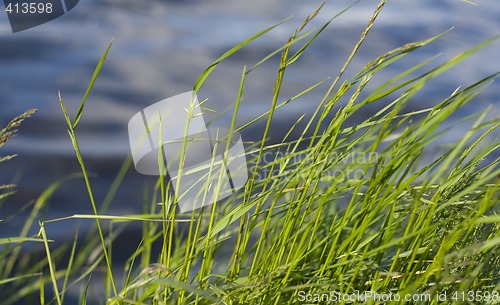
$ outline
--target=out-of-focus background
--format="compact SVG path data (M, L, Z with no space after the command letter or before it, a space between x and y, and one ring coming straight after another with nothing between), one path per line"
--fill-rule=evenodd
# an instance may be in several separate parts
M15 221L0 223L0 237L17 234L25 213L21 208L59 178L79 171L57 98L59 89L70 113L74 115L98 61L109 42L115 40L103 69L88 100L78 131L81 148L89 170L96 174L92 180L98 203L102 200L120 166L130 152L127 131L128 120L141 109L165 98L191 90L199 74L220 55L233 46L261 30L292 16L290 20L251 44L220 65L198 93L200 99L208 98L207 107L222 113L234 103L243 67L252 65L288 40L289 36L320 3L316 1L283 0L267 1L136 1L132 0L110 1L84 0L64 16L38 27L14 34L10 30L6 13L0 11L0 125L4 126L11 118L30 108L39 108L38 113L21 127L19 135L2 148L0 155L18 153L19 157L0 165L0 183L16 182L19 191L0 211L0 220L16 214ZM477 6L458 0L400 0L389 1L344 78L351 76L371 59L406 43L431 37L454 27L450 32L436 42L386 70L373 80L374 86L421 61L439 54L436 64L500 32L500 7L497 0L477 0ZM378 1L360 1L331 24L296 64L287 71L281 101L324 79L336 76L376 7ZM433 106L459 86L464 86L500 70L499 42L495 42L436 80L415 97L407 111ZM242 125L267 110L271 103L272 90L279 57L275 57L249 75L237 125ZM51 200L41 219L50 219L80 213L92 213L82 179L65 183ZM278 111L271 129L271 141L279 141L300 115L312 113L328 86L324 85L297 101ZM135 213L141 211L144 186L153 182L154 178L138 175L131 169L112 204L109 214ZM454 116L457 120L492 105L490 116L499 115L499 84L494 83L472 103ZM353 3L349 1L329 1L308 28L319 28L333 16ZM65 221L50 225L48 229L52 239L72 238L76 221ZM244 141L258 140L263 125L256 124L242 133ZM450 141L461 137L466 129L456 127L447 136ZM221 116L214 124L228 127L230 112ZM368 111L362 114L368 118L372 113ZM352 124L364 118L355 117Z

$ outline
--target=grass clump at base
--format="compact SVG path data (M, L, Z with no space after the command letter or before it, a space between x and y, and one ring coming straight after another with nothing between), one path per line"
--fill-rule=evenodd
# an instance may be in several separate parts
M290 38L288 43L252 67L243 70L232 123L232 131L240 131L258 120L265 120L264 140L253 144L247 153L252 166L245 189L231 198L231 202L214 204L179 216L174 198L167 196L170 185L160 178L156 187L163 194L161 199L152 198L147 202L148 210L142 215L112 216L97 208L75 130L83 112L86 98L99 73L109 48L99 63L75 119L70 118L60 97L62 107L95 215L73 215L72 218L94 218L98 239L88 239L80 251L75 251L76 239L67 266L60 268L49 242L42 222L40 237L45 242L47 257L39 293L44 304L44 282L51 283L56 297L49 303L62 304L68 287L82 283L81 304L87 304L89 284L94 273L106 272L104 279L107 294L100 302L110 304L256 304L359 303L427 304L477 302L497 304L500 289L499 272L500 217L496 215L499 186L499 158L494 154L500 142L488 140L500 123L498 119L486 120L486 112L471 115L472 126L458 143L426 163L421 162L426 147L438 140L446 130L441 127L449 117L471 100L497 76L493 75L464 88L459 88L434 107L412 112L404 112L405 106L418 91L434 79L492 41L487 41L437 66L428 68L430 61L422 62L390 79L371 92L364 92L372 77L384 68L439 37L404 45L375 59L350 79L341 82L343 75L367 36L385 2L381 2L347 60L297 139L286 137L279 144L266 144L275 110L305 95L320 84L316 84L285 101L280 101L280 91L287 68L295 62L328 24L316 32L303 33L305 25L318 13L314 12ZM271 108L259 118L237 129L235 123L247 75L277 53L281 55ZM139 220L143 222L143 239L125 265L123 283L113 275L112 248L112 233L118 223ZM199 89L219 63L253 40L266 33L267 29L228 51L201 75L194 89ZM374 103L384 104L381 109L356 126L348 126L347 120ZM382 302L375 298L347 300L346 296L367 292L392 297ZM267 152L276 153L273 162L261 163L261 159ZM162 244L162 253L152 253L152 245L155 241ZM96 246L99 250L90 262L87 258ZM105 221L109 224L109 234L100 223ZM289 134L304 119L300 117ZM344 106L338 107L341 100L348 100ZM445 291L447 300L438 299ZM476 292L472 300L469 291ZM123 170L116 182L123 178Z

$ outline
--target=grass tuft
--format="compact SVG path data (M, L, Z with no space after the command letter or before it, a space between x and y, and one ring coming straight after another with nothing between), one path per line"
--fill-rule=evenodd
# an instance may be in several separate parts
M143 214L116 216L105 213L132 161L127 157L100 210L98 209L75 131L87 99L111 46L107 48L97 67L74 120L70 119L60 93L59 99L86 186L94 215L76 215L40 222L40 230L47 257L25 263L18 247L6 248L0 255L0 270L6 268L0 284L17 288L17 296L0 291L5 304L12 304L24 297L38 293L41 304L63 304L71 287L81 287L79 304L269 304L348 303L343 296L366 292L394 296L388 304L439 304L438 296L447 293L449 303L472 302L467 292L475 291L474 300L495 305L500 300L500 218L497 214L499 198L500 174L497 131L500 124L499 118L487 119L488 110L468 116L451 127L444 127L453 115L471 101L499 75L495 74L451 92L448 96L431 108L409 111L406 106L421 89L433 85L433 79L452 68L497 38L492 38L436 66L430 67L431 59L420 62L383 83L369 93L366 88L374 76L416 50L432 43L446 33L396 48L373 60L350 79L345 79L344 73L355 58L386 2L381 0L341 70L333 77L315 84L284 101L280 93L288 70L337 16L315 31L305 31L307 24L318 14L319 6L290 37L287 42L251 67L243 69L228 137L264 119L262 141L247 144L246 157L250 166L249 179L243 190L224 201L181 215L176 208L176 196L171 196L171 185L165 181L166 169L160 153L158 163L162 174L153 190L145 190ZM270 109L241 128L235 126L248 74L275 56L280 56ZM268 143L274 112L332 81L311 117L302 116L291 122L292 128L282 141ZM96 222L89 235L81 243L76 234L71 248L50 249L45 224L72 219L91 219ZM120 266L112 260L113 241L126 224L137 221L142 223L142 239L129 259ZM252 41L272 30L274 26L260 32L227 51L202 73L193 88L199 89L217 65ZM432 150L449 129L466 122L471 126L461 139L444 150ZM373 103L380 109L355 126L349 126L349 118L366 111ZM31 217L19 239L0 239L0 244L34 240L26 235L35 216ZM35 215L62 180L40 197L33 209ZM103 286L105 295L91 296L91 286ZM53 299L48 302L45 284L53 287ZM372 298L350 303L382 304ZM295 139L290 136L298 126L304 126ZM8 139L11 128L2 130L2 139ZM61 264L61 256L69 253L69 263ZM120 284L117 268L123 269L123 279ZM97 285L95 274L106 274ZM161 244L161 252L155 253L155 244ZM184 150L179 171L183 170Z

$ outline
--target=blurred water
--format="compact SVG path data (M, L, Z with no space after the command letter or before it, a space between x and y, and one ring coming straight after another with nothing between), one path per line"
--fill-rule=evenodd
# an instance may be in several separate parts
M255 33L288 17L293 18L256 41L220 65L198 94L201 99L209 98L206 106L221 113L234 103L243 66L252 65L285 42L294 29L319 5L320 1L279 0L237 1L108 1L86 0L66 15L39 27L15 34L11 33L6 14L0 12L0 120L2 127L14 116L29 108L38 108L39 112L24 124L18 137L3 148L0 154L19 153L16 159L0 165L0 182L7 183L16 176L19 192L0 213L0 220L16 211L56 180L78 170L57 98L57 90L61 91L70 113L75 113L96 64L109 42L115 39L107 60L87 104L78 132L81 147L89 169L97 175L93 180L96 196L100 202L128 152L127 121L139 110L162 99L191 90L198 75L223 52ZM500 32L500 7L497 0L479 0L476 6L457 0L401 0L388 3L345 77L352 75L371 59L403 44L431 37L454 27L452 31L436 42L393 66L376 78L373 86L420 61L441 53L438 63ZM358 39L376 5L376 1L361 1L340 17L314 42L306 53L286 74L282 95L282 101L324 78L335 76ZM411 102L410 109L425 108L435 104L459 86L463 86L500 70L499 43L495 42L470 58L458 67L438 78ZM278 62L277 56L249 76L237 124L248 122L269 108ZM43 219L91 212L82 181L76 180L65 184L55 195ZM277 112L270 137L277 142L301 114L311 113L326 89L325 85ZM130 170L113 203L111 215L141 210L144 184L154 181ZM456 115L456 120L491 105L490 117L500 113L498 100L499 84L492 84L482 95ZM317 28L353 2L349 1L330 1L308 27ZM13 234L22 222L0 223L0 236ZM245 140L258 139L263 126L258 124L242 133ZM60 226L52 225L52 238L67 237L69 223ZM463 135L465 129L455 128L449 135L450 141ZM230 116L225 114L216 122L228 126ZM353 119L353 123L372 114L368 111Z

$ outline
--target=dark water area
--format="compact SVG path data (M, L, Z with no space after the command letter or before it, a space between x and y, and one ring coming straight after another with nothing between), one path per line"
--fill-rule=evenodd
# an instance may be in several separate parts
M225 127L229 125L243 67L252 65L287 41L288 37L321 2L315 1L286 0L241 2L213 1L107 1L83 0L69 13L44 25L18 33L12 34L6 13L0 12L0 125L4 126L12 118L30 108L38 108L38 113L23 124L17 137L0 149L0 156L15 153L19 156L0 165L0 184L14 182L18 184L17 193L4 204L0 211L0 219L11 219L0 224L0 237L17 235L29 210L21 209L57 180L79 171L57 97L59 89L71 115L75 113L98 61L110 41L114 42L105 64L90 96L77 132L81 149L89 171L93 173L92 183L97 201L101 202L130 151L127 132L127 121L141 109L165 98L191 90L199 74L228 49L254 34L291 16L290 20L249 45L220 65L197 94L201 100L209 98L205 106L223 114L212 124ZM440 54L431 67L441 63L462 51L500 33L500 7L497 0L478 1L476 6L457 0L389 1L343 79L350 77L372 59L403 44L428 38L453 28L443 37L388 68L373 79L368 91L419 62ZM287 72L281 96L282 101L322 80L335 77L357 41L376 5L376 1L361 1L335 20ZM411 101L406 112L433 106L460 86L465 86L500 70L500 42L496 41L448 72L437 78ZM237 122L239 127L269 109L279 57L275 57L249 75ZM63 184L43 210L40 221L78 214L92 214L83 179L73 179ZM152 188L156 178L140 175L130 168L108 211L115 216L142 211L144 188ZM328 81L309 94L277 111L271 130L271 141L278 142L301 115L310 116L329 86ZM490 106L489 119L500 114L500 85L494 82L472 102L452 117L457 120ZM67 241L72 240L76 227L85 228L90 221L67 220L46 225L51 239ZM327 1L322 11L309 25L309 29L317 29L353 2L349 1ZM133 225L118 244L126 255L141 238ZM265 121L242 131L243 141L259 141ZM453 128L445 137L450 141L461 139L468 127ZM352 119L351 124L355 124L373 114L380 104L372 107ZM217 116L209 113L209 119Z

